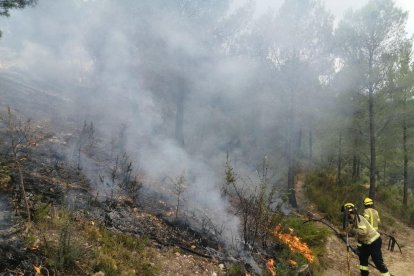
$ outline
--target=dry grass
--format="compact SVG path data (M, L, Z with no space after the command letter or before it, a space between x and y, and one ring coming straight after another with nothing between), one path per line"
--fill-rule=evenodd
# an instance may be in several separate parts
M65 274L89 274L100 271L105 273L105 275L156 275L160 268L154 262L154 252L147 244L147 240L120 233L114 233L109 231L103 227L83 217L74 217L65 210L60 208L49 208L46 212L43 204L42 211L37 213L36 222L27 236L26 240L29 247L38 246L41 251L46 255L48 263L44 265L49 267L49 270Z

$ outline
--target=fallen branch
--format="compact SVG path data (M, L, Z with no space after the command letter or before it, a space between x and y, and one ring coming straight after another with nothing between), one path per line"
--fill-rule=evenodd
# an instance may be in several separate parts
M389 249L392 253L394 251L395 245L397 245L400 252L402 255L402 252L401 248L399 244L393 235L388 234L380 231L377 231L382 235L387 236L389 238L388 247L388 251Z
M214 259L214 257L209 255L203 254L205 253L198 252L192 249L182 245L178 244L174 244L162 241L158 238L155 236L151 235L149 238L153 240L155 242L165 247L177 247L185 251L195 255L209 259Z

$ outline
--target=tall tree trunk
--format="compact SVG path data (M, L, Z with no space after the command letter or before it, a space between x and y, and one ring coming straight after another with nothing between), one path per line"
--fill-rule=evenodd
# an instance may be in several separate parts
M288 184L289 202L295 209L297 206L297 202L295 192L294 182L295 170L294 163L294 159L291 152L289 157L288 164Z
M302 128L300 128L298 132L298 134L296 146L296 152L299 154L301 148L302 140Z
M355 181L357 178L357 158L356 154L353 155L352 164L352 179Z
M360 177L361 165L361 160L359 156L357 158L357 165L356 176L359 180Z
M179 145L184 146L184 133L183 129L184 111L184 93L179 93L177 96L177 100L176 104L177 104L176 112L176 116L175 135L176 141L177 141Z
M369 115L369 126L370 148L370 181L369 196L373 199L375 199L376 183L376 139L375 135L374 114L374 100L373 89L372 84L369 89L368 109Z
M358 131L354 131L353 136L353 150L352 169L352 177L353 181L356 181L360 176L360 156L359 152L360 144L360 137L358 133Z
M376 186L376 141L375 132L374 109L374 95L373 72L373 63L375 47L374 48L373 44L369 50L368 76L368 80L369 84L368 89L369 96L368 101L369 128L370 148L370 181L369 196L375 200Z
M293 206L291 207L297 208L297 202L295 192L295 185L294 180L296 164L296 151L294 148L294 141L295 143L294 135L295 131L294 116L294 110L293 97L291 94L290 99L290 104L288 114L288 156L288 193L289 203Z
M341 176L342 170L342 133L340 130L339 134L338 149L337 170L337 175L336 184L341 184L342 182Z
M404 162L404 173L403 171L404 176L403 185L404 183L403 190L403 206L407 208L408 202L408 159L407 138L407 133L406 112L406 100L404 100L403 107L403 120L402 124L403 136L403 142Z
M81 152L82 148L81 143L78 148L77 159L77 168L79 172L81 169Z
M313 153L313 140L312 131L310 128L309 133L309 142L308 140L309 148L309 160L312 161Z

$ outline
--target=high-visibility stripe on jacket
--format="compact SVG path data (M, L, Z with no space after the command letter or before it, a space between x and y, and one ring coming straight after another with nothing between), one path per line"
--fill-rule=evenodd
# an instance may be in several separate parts
M380 222L380 218L377 210L376 210L372 208L366 208L363 215L369 222L373 227L376 230L378 230L378 227Z

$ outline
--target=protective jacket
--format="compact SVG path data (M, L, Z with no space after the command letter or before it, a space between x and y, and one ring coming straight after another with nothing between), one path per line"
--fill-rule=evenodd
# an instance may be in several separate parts
M368 245L372 243L377 239L381 236L380 235L368 221L362 216L358 214L359 219L355 221L358 221L353 226L351 230L356 236L357 239L359 243Z
M363 215L373 227L376 230L378 230L378 227L380 222L380 218L378 212L378 211L373 208L368 207L364 210L364 214Z
M368 263L369 257L371 257L376 267L381 273L381 275L386 276L391 276L383 260L382 256L381 247L382 241L380 235L374 228L369 221L364 218L364 216L357 214L358 218L352 226L351 232L355 234L358 241L361 245L359 246L360 276L369 276Z

